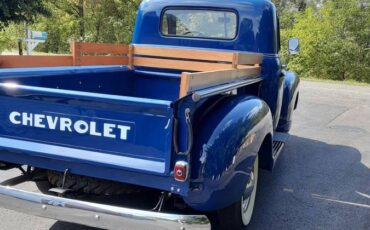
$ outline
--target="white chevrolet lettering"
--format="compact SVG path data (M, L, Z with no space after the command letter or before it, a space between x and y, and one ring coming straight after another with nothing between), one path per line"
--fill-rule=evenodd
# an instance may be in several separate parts
M102 136L102 133L101 133L97 131L97 127L96 122L90 122L90 135L95 136Z
M82 134L84 134L88 132L89 128L88 123L84 121L80 120L74 123L74 129L75 129L77 133Z
M116 138L116 135L112 133L114 128L116 128L116 125L112 124L105 124L104 127L104 136L110 138ZM125 140L124 138L123 140Z
M58 122L58 117L54 117L48 116L46 117L49 128L50 129L55 130Z
M22 115L18 112L12 112L11 114L10 112L9 118L12 123L18 125L22 123L21 121L16 119L18 116L18 118Z
M123 140L127 140L128 131L131 130L131 127L127 126L123 126L119 125L116 127L121 130L120 138Z
M38 128L46 128L46 126L42 123L43 121L44 118L45 120L45 115L39 114L35 114L34 119L34 126Z
M112 123L100 123L96 121L87 121L80 119L78 120L65 117L41 114L36 114L30 113L13 111L9 115L9 120L12 124L52 130L58 130L62 132L74 132L82 135L87 134L97 137L103 137L107 138L116 139L127 140L129 136L130 126L120 125Z
M33 114L22 113L22 125L27 126L33 126Z
M72 124L72 120L68 118L60 118L60 127L61 131L66 131L66 129L70 132L72 132L72 127L71 129Z

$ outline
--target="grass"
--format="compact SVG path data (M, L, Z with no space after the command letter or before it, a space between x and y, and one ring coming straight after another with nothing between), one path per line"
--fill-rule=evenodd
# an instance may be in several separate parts
M351 85L356 86L361 86L370 87L370 84L368 83L360 82L353 80L346 80L342 81L336 80L325 79L311 78L312 77L308 78L304 77L304 78L301 77L302 80L305 81L319 82L335 84Z

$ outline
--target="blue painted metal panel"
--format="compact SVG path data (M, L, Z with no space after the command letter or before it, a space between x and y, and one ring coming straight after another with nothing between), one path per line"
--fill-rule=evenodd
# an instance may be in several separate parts
M212 107L213 108L200 116L194 125L194 138L195 144L192 153L193 158L191 163L192 167L192 179L191 190L188 197L185 197L185 202L195 209L202 211L211 211L220 209L240 200L242 195L257 153L265 137L272 134L272 117L268 105L257 97L247 96L231 96L219 99Z
M168 177L151 173L143 173L109 167L98 166L95 164L76 162L76 161L46 158L40 155L32 154L27 154L23 151L15 149L11 151L0 151L0 158L4 161L18 164L31 165L36 167L60 171L62 172L67 168L76 175L92 176L97 178L114 180L120 182L139 185L151 188L160 189L166 191L170 191L175 194L179 194L183 196L187 195L189 183L177 182L172 176Z
M284 90L284 94L283 98L282 109L277 130L281 132L289 132L290 129L292 124L292 115L297 104L299 88L300 79L299 78L296 74L290 71L285 71L283 76L284 76L285 81Z
M26 153L26 146L29 145L29 151L35 151L48 158L78 161L82 163L92 163L103 166L165 175L169 175L172 149L172 119L173 111L169 102L156 100L113 96L60 90L44 89L32 87L16 87L0 84L0 98L3 108L0 112L0 137L16 139L24 142L15 142L6 146L2 145L3 149L14 149L19 144ZM42 152L41 149L49 146L53 150ZM62 147L70 150L56 154ZM104 154L111 159L102 161ZM73 125L65 127L66 120ZM128 161L137 163L128 167ZM38 146L31 146L30 142L36 142Z
M43 155L44 157L53 158L67 158L85 162L89 161L93 164L97 163L103 165L110 165L115 167L145 171L155 173L162 174L165 170L166 163L163 161L151 159L146 159L121 155L119 156L115 154L107 153L106 150L88 150L78 149L81 147L64 147L53 144L38 143L40 140L29 139L21 140L13 139L14 137L7 138L3 137L0 137L1 147L7 149L30 152Z
M135 96L139 97L150 98L157 98L157 99L173 101L178 99L180 92L179 93L180 85L180 75L178 74L147 72L135 71Z
M281 85L282 76L281 71L282 71L280 59L278 55L265 55L261 68L261 77L264 79L261 85L260 92L260 96L269 106L273 116L274 121L278 121L280 114L280 107L281 103L279 104L280 99L279 96L280 90L279 86ZM277 124L277 122L274 123Z
M75 91L102 93L106 94L130 96L134 95L134 73L126 67L118 66L98 66L94 67L63 67L41 68L8 69L0 69L0 80L3 82L9 82L21 85L33 86L60 89L77 90Z
M172 101L177 99L179 94L180 74L174 73L133 70L129 70L126 66L103 66L89 67L67 67L37 68L11 69L0 69L0 81L22 85L42 87L54 89L60 89L103 94L116 95Z
M33 77L50 77L62 75L67 76L75 76L79 74L88 73L102 73L106 74L107 73L121 71L121 72L129 70L127 66L70 66L66 66L62 67L53 67L31 68L6 68L0 69L0 79L14 78Z
M277 24L275 7L270 0L236 0L220 1L198 0L173 0L169 2L168 0L144 0L141 5L138 14L133 39L133 43L138 44L144 44L165 45L187 47L194 47L214 49L219 49L266 53L276 53L278 48L277 45L277 34L275 33ZM238 35L234 40L221 40L213 39L170 37L161 35L160 30L160 21L163 10L169 7L182 7L191 8L214 9L220 9L231 10L237 12L239 16Z

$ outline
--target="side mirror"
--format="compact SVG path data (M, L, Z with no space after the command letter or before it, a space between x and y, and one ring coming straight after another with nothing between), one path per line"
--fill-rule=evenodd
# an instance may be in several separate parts
M300 50L300 42L299 38L292 38L290 39L289 40L288 46L289 50L289 54L294 55L295 55L299 54Z

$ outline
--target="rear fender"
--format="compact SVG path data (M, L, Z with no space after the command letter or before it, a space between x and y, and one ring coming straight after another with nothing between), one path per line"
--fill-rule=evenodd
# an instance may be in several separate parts
M291 127L292 119L292 115L294 111L294 110L297 106L298 101L299 87L300 80L299 78L294 72L286 71L285 74L285 82L284 91L283 102L278 126L277 131L282 132L289 132L289 131Z
M259 98L250 96L230 96L221 99L207 110L201 110L204 112L194 127L194 147L192 153L191 189L188 196L184 198L185 202L193 208L202 211L209 211L221 209L235 202L241 198L251 170L262 143L267 135L271 135L273 128L272 116L269 108L267 104Z

